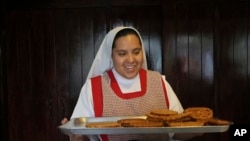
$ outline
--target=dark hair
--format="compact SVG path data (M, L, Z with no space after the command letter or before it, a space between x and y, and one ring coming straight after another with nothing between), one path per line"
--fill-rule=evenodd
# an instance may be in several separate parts
M115 43L118 38L123 37L128 35L132 35L130 34L137 36L140 42L141 45L141 41L140 38L138 34L135 30L129 28L125 28L125 29L120 30L116 35L113 41L112 48L112 50L115 46Z

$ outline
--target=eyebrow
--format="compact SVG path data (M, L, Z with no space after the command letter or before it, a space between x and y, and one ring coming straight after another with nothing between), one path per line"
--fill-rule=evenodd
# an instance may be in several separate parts
M142 47L137 47L132 50L142 50ZM121 49L117 49L117 51L125 51L127 50Z

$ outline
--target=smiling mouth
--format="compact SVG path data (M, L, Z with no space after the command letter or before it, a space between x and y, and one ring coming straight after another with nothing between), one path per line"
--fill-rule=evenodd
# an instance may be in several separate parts
M128 66L124 68L128 69L132 69L136 67L134 66Z
M136 65L132 66L126 66L125 68L127 72L134 72L136 69Z

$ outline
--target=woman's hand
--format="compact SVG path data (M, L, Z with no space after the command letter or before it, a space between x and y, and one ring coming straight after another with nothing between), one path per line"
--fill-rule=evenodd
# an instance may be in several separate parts
M63 118L61 121L61 123L62 125L67 123L68 121L68 119L67 118Z
M71 135L69 136L71 141L89 141L89 138L87 136L79 135ZM61 121L61 123L62 125L67 123L68 121L68 119L67 118L63 118Z

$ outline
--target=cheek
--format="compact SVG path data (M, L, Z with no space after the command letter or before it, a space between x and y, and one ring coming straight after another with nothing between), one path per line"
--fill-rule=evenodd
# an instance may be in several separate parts
M138 63L142 64L143 62L143 56L141 55L139 56L138 56L136 60L137 60Z
M113 65L116 66L122 65L123 61L124 60L120 57L118 56L114 56L112 57Z

